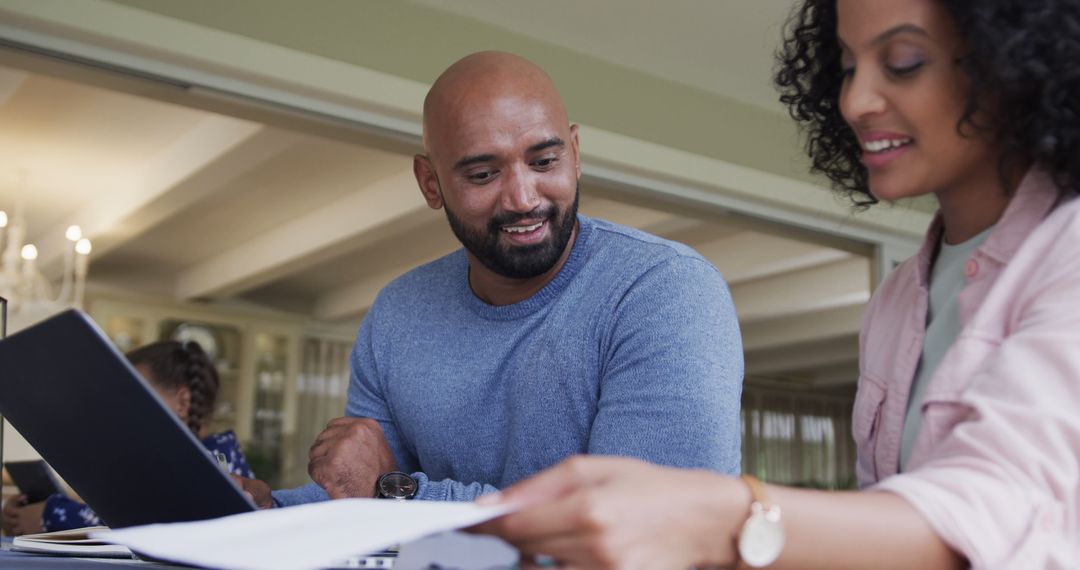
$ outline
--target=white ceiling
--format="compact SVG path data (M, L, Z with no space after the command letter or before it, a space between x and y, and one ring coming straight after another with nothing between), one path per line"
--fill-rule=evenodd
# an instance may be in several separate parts
M64 227L77 222L94 242L90 274L95 287L181 301L235 302L305 315L324 322L357 321L385 283L410 268L458 248L441 212L428 210L416 188L408 155L331 140L278 125L257 123L0 66L0 209L11 211L21 195L32 240L39 244L42 266L56 268ZM743 221L670 211L658 203L623 203L611 190L583 187L582 211L690 244L716 264L728 279L743 328L749 374L757 380L820 386L853 384L860 312L869 296L869 260L847 252L795 239ZM514 11L494 9L500 0L446 3L421 1L621 65L632 60L638 70L766 107L775 98L767 80L773 35L791 0L756 0L752 2L684 1L691 9L669 10L670 3L623 0L619 4L562 0Z
M541 4L519 0L473 0L450 2L443 0L412 0L417 3L484 22L522 36L559 46L610 63L697 88L776 112L782 112L770 75L773 64L773 52L779 43L782 26L795 0L619 0L612 2L581 0L549 0Z

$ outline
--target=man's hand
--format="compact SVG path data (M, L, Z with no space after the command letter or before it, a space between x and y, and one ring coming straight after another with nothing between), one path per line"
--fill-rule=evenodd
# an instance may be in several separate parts
M232 479L256 505L260 509L272 508L273 504L270 486L263 481L256 479L252 479L233 474L229 474Z
M326 490L331 499L354 497L373 497L377 478L384 473L397 470L396 461L384 436L381 426L377 421L367 418L341 417L331 420L312 446L309 455L309 474L314 481Z
M41 501L27 506L25 495L17 495L4 502L2 515L3 521L3 530L7 533L14 536L42 532L42 517L46 501Z

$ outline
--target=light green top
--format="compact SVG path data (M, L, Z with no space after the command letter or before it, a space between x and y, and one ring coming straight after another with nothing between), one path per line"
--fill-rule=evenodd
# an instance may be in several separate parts
M963 325L959 315L957 300L966 283L965 263L992 232L992 227L966 241L955 245L946 244L943 236L937 257L932 266L930 278L929 305L927 315L927 323L922 353L911 389L901 442L900 466L902 471L906 470L909 456L922 422L922 404L926 388L944 356L959 334Z

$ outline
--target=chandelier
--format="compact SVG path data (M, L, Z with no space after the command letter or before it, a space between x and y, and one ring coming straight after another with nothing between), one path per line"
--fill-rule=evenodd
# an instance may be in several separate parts
M0 298L6 298L12 329L16 330L45 318L70 307L82 308L91 242L83 237L79 226L73 225L67 228L63 256L63 271L58 291L54 291L54 283L41 272L37 263L38 249L33 243L24 243L27 229L21 199L17 199L14 215L9 218L7 211L0 210L0 268Z

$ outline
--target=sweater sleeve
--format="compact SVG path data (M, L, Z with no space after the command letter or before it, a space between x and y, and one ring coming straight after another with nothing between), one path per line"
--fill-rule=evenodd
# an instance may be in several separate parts
M496 491L497 487L479 482L465 483L447 479L432 482L421 469L419 462L398 429L386 397L385 386L379 372L379 361L374 332L376 318L370 313L362 324L350 358L350 381L346 411L346 416L368 418L378 421L400 470L408 472L417 480L418 488L415 498L421 500L470 501L483 494ZM315 482L297 488L273 491L272 495L275 506L283 507L328 500L330 496Z
M379 422L389 446L395 457L399 469L409 473L417 480L418 488L415 498L421 500L470 501L483 494L497 491L494 486L478 482L465 483L448 479L433 481L423 472L416 454L402 435L393 416L392 410L387 401L385 384L379 370L379 355L373 330L376 326L376 318L367 318L362 325L351 356L351 374L346 415L374 419Z
M589 453L632 456L663 465L702 468L737 476L741 463L740 403L744 367L741 340L735 310L727 287L717 269L701 258L683 255L665 261L639 277L621 299L611 317L601 371L600 399L589 442Z

